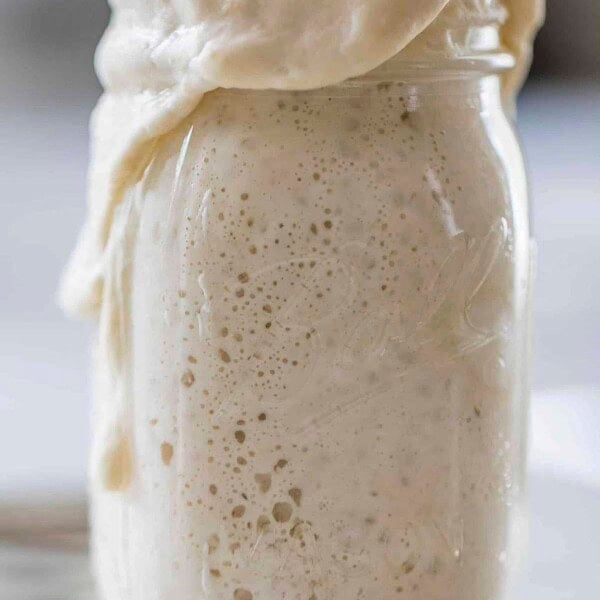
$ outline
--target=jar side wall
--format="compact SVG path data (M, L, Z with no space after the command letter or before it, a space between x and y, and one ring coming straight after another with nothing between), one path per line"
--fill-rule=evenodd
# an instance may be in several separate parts
M511 436L507 446L514 467L506 481L512 490L506 561L507 567L506 598L510 598L513 587L521 571L528 545L528 520L527 511L528 501L526 476L530 394L530 373L532 334L532 319L531 308L533 283L535 268L535 244L532 233L527 180L524 160L513 122L506 117L502 106L491 112L488 127L488 137L502 167L499 172L503 174L512 223L511 247L512 261L513 313L512 317L514 324L512 338L514 353L511 368L515 374L510 396Z

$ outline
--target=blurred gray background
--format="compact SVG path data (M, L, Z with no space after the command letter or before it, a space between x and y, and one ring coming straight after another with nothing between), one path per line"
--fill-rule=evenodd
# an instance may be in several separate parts
M93 50L108 20L109 10L102 0L0 0L0 369L0 500L81 498L85 485L85 468L88 439L87 346L90 325L66 320L55 305L54 289L84 216L88 116L101 90L92 71ZM600 17L600 0L549 0L547 23L537 40L533 71L519 103L519 128L530 169L535 233L538 244L530 470L531 490L531 551L518 596L519 600L593 600L600 589ZM15 598L67 598L57 582L55 592L29 595L21 591ZM0 551L0 581L3 566Z

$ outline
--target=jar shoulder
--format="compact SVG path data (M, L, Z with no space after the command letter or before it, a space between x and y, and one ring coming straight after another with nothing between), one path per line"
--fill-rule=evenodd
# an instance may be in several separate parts
M172 179L176 178L179 192L222 194L239 201L242 194L260 196L266 204L307 207L326 198L335 199L338 209L367 221L381 208L377 203L386 202L400 214L406 209L423 213L423 219L480 237L502 217L512 223L514 212L527 212L526 185L520 148L511 125L504 115L500 102L475 94L447 98L442 95L413 96L402 88L391 90L375 86L367 93L342 94L275 92L252 94L240 92L218 92L206 98L201 107L179 129L163 139L152 165L170 165L160 171L166 187L173 187Z

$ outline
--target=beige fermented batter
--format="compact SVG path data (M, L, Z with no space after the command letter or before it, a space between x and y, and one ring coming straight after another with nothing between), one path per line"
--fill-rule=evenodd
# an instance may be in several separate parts
M507 531L510 508L520 495L514 420L522 373L522 345L518 333L525 226L522 215L512 215L497 160L510 161L511 144L490 146L481 127L460 128L483 110L502 123L499 103L480 104L458 84L450 100L422 93L417 111L401 85L293 93L211 92L193 115L162 140L140 182L128 191L117 217L100 335L96 457L104 463L94 479L94 562L106 600L372 600L458 600L499 598L509 544ZM524 185L517 169L514 193L522 199ZM456 140L469 149L466 173ZM111 358L120 370L116 382L111 377ZM511 139L506 123L498 133Z
M398 83L358 83L308 92L212 90L221 87L305 89L324 86L376 68L430 27L405 49L405 57L444 60L468 54L473 40L444 34L475 23L487 31L477 52L495 51L507 10L497 2L468 0L447 2L282 2L275 13L266 2L115 2L115 20L99 58L107 93L95 113L90 218L66 281L65 300L73 310L100 312L92 482L95 567L104 600L497 600L509 545L507 530L510 511L519 494L515 454L515 403L522 381L522 341L517 333L522 319L527 237L524 213L512 211L511 198L525 195L518 156L509 181L505 173L516 149L493 83L435 83L411 90ZM493 147L480 116L486 113L496 126ZM509 30L529 33L534 19ZM513 33L506 38L510 48L520 48ZM506 23L519 23L514 6Z

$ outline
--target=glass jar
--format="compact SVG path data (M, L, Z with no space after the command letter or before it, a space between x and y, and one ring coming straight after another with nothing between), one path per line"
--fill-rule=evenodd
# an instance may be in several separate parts
M417 65L396 60L370 75L328 88L303 92L219 90L206 95L198 109L157 143L142 176L127 190L112 227L97 356L97 433L94 461L101 466L93 485L93 549L102 598L125 600L496 600L504 597L520 522L526 397L529 240L525 178L519 147L503 108L497 59Z

